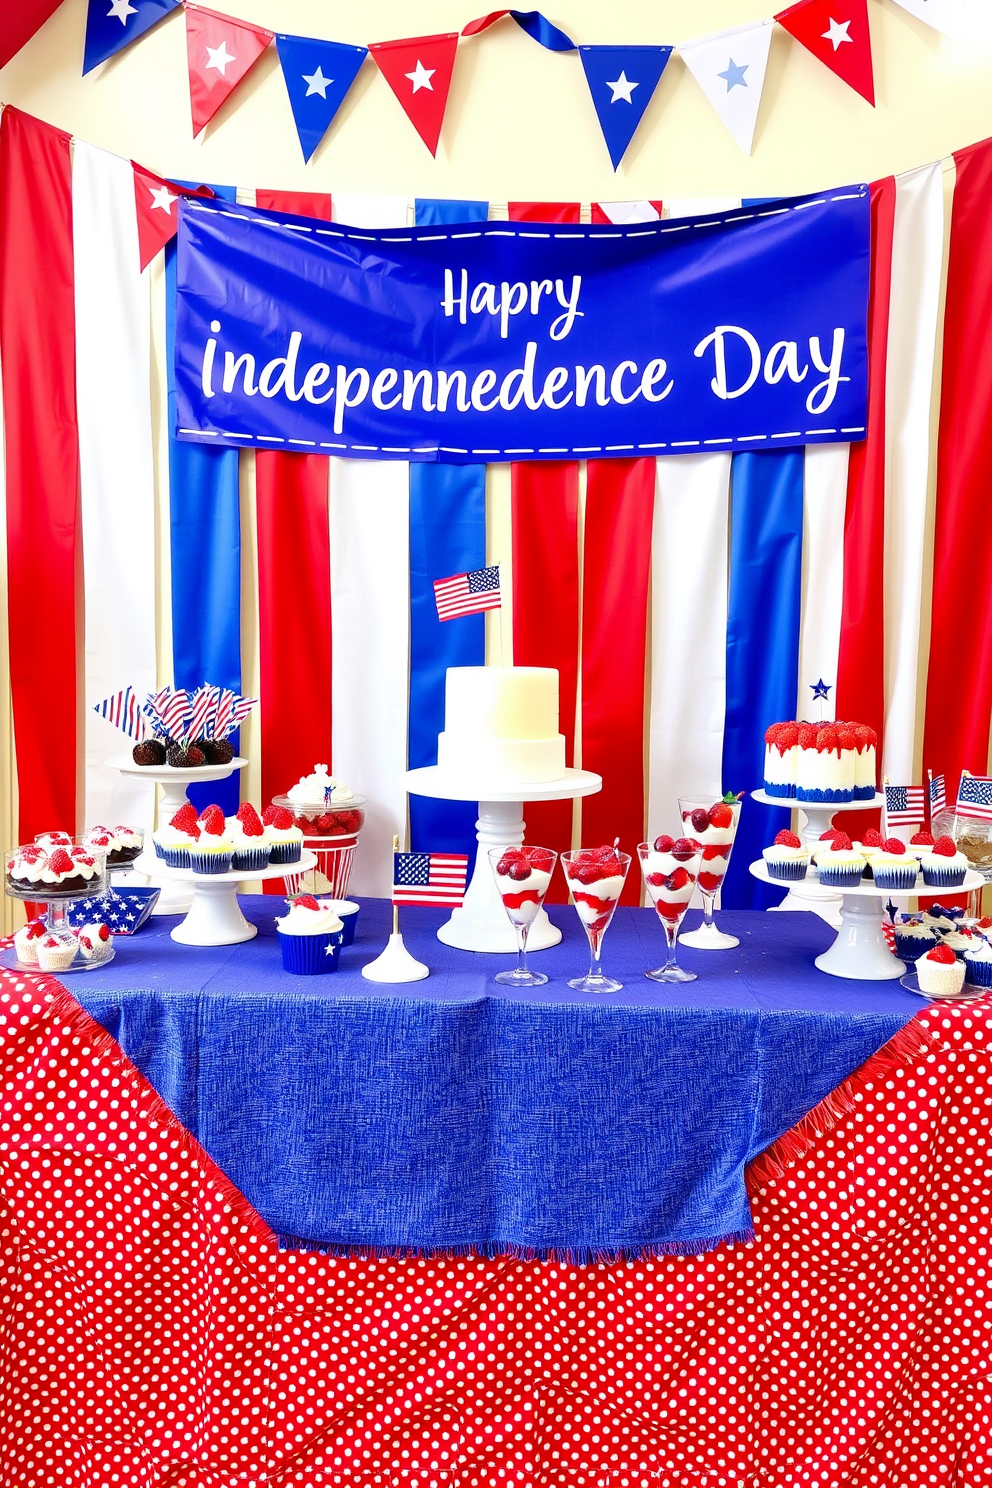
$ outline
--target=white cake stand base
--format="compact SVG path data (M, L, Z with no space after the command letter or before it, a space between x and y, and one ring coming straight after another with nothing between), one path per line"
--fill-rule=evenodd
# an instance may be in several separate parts
M817 968L834 976L860 980L896 979L905 973L905 964L888 949L882 929L886 900L907 900L921 893L932 893L920 880L911 890L879 890L870 881L852 889L840 891L841 907L838 935L832 945L815 960ZM824 897L838 892L821 886L815 878L808 878L799 884L810 898L805 907L811 908L817 895ZM961 887L952 891L957 894L967 892L985 883L981 875L969 869ZM766 883L781 887L781 882L768 876L766 864L761 860L750 865L752 875Z
M429 968L415 959L405 946L402 935L397 931L390 935L385 949L376 959L362 968L362 976L370 981L386 984L399 984L422 980L429 976Z
M843 804L832 803L818 804L771 796L762 789L751 793L753 798L760 803L798 810L802 819L798 834L803 844L812 847L832 824L834 815L842 812L877 809L884 805L884 794L877 791L873 799ZM812 911L836 928L840 928L842 915L841 896L837 891L816 888L816 893L808 893L809 883L800 883L792 886L782 903L770 907L770 912L795 911Z
M483 953L514 953L517 948L516 937L499 895L488 854L490 849L522 845L524 838L523 802L570 799L599 792L603 779L593 772L571 769L558 781L517 785L510 791L502 790L483 780L467 784L432 766L407 772L406 783L409 793L443 799L479 801L479 815L476 825L478 846L474 870L462 904L438 930L438 939L454 948ZM558 945L562 936L542 909L532 924L527 941L527 953Z
M314 853L303 852L298 863L271 866L254 872L238 870L216 875L194 875L190 869L172 868L145 853L135 862L137 871L157 874L163 882L187 885L191 901L185 919L170 932L171 938L179 943L198 946L215 946L241 943L255 937L258 929L246 920L240 909L237 897L240 885L287 878L289 888L317 865Z

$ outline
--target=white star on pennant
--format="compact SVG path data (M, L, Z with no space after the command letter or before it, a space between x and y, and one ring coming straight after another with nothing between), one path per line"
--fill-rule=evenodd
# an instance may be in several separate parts
M853 44L853 39L847 34L851 21L839 22L830 17L828 32L822 33L822 38L830 41L835 53L841 44L845 42Z
M149 188L152 201L151 206L152 210L161 209L171 216L172 204L178 199L176 195L169 192L166 186L158 188Z
M237 58L227 52L226 41L222 41L219 47L215 48L206 47L207 56L206 69L216 69L222 77L226 78L226 67Z
M635 81L628 80L623 69L618 79L614 81L607 81L607 85L612 91L611 104L621 100L632 104L632 90L640 85Z
M412 82L414 94L423 88L433 92L433 87L430 81L437 69L426 69L418 58L415 71L404 75Z
M302 75L303 79L308 85L306 97L317 94L326 100L326 91L328 86L332 84L334 80L325 77L319 64L313 75Z
M137 8L131 5L128 0L111 0L111 8L107 13L107 18L116 18L120 20L122 24L126 26L128 17L133 14L137 14Z

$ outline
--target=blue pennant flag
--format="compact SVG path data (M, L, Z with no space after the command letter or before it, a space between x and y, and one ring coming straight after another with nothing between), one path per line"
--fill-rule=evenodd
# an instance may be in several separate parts
M163 17L179 7L183 0L89 0L84 51L83 75L128 46L160 21Z
M578 49L593 101L614 168L617 169L660 80L673 49L669 46L583 46Z
M276 35L276 44L302 150L306 161L310 160L347 94L368 52L365 47L281 34Z

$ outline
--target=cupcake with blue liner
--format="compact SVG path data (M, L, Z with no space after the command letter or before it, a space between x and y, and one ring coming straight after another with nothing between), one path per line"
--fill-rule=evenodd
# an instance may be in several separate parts
M934 839L931 833L922 828L911 837L908 846L910 851L919 860L933 849Z
M254 807L249 803L241 803L235 817L225 820L225 834L233 843L232 869L252 872L261 870L269 866L271 847L265 836L265 828Z
M963 882L969 865L968 860L962 853L958 852L954 840L949 836L945 835L937 838L930 852L924 855L921 860L921 869L924 882L927 886L942 888L959 887Z
M190 848L199 841L200 831L196 811L191 803L186 802L167 824L153 834L153 844L156 855L171 868L190 868Z
M817 870L820 883L824 886L841 889L858 887L861 883L867 861L862 854L854 851L850 838L845 833L838 833L816 853Z
M772 846L763 850L762 854L769 878L784 882L805 880L810 858L809 849L803 846L801 839L789 830L783 830L778 833Z
M972 947L964 953L965 974L968 981L984 987L992 987L992 947L984 937L979 936L974 939Z
M940 943L940 936L918 916L907 920L897 921L894 926L895 952L898 957L907 962L913 962Z
M853 849L866 858L865 879L873 879L873 860L885 850L881 833L876 829L867 829L863 835L862 839L853 843Z
M957 928L944 935L942 943L950 948L959 959L965 959L968 951L975 948L981 938L970 931Z
M303 842L303 832L295 823L292 813L285 807L270 805L263 814L262 820L265 827L265 838L270 847L270 861L272 865L288 864L300 861Z
M338 899L329 898L318 901L322 904L332 908L341 920L343 928L343 946L349 946L354 943L360 906L357 902L345 899Z
M882 850L874 853L871 861L872 875L878 888L884 890L908 890L915 886L918 874L918 863L916 857L908 852L901 839L889 838L883 844Z
M194 873L204 875L218 875L231 871L233 845L225 830L226 824L222 810L216 805L209 805L198 819L200 834L198 841L190 850L190 867Z
M320 975L336 971L344 938L344 927L331 901L319 901L308 893L288 900L289 912L276 920L284 970L296 975Z

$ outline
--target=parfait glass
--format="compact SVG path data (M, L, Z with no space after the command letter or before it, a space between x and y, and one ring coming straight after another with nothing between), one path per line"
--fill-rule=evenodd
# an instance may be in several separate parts
M714 920L714 903L727 871L740 816L741 802L709 797L678 798L683 832L702 844L702 859L697 885L703 901L703 920L699 927L681 936L683 944L696 949L729 949L739 945L738 938L719 929Z
M620 852L614 846L597 849L581 849L563 853L561 857L564 872L574 905L587 936L590 950L590 966L587 975L568 980L569 988L592 993L610 993L620 990L624 984L603 974L601 963L601 945L619 900L631 861L631 856Z
M667 958L664 966L644 972L648 978L661 982L686 982L696 979L696 973L683 970L677 963L676 948L679 928L694 893L702 860L702 847L698 842L687 838L674 839L663 836L656 839L654 844L640 843L637 850L647 891L665 930L667 945Z
M549 979L545 973L531 971L527 966L526 943L530 928L541 909L557 859L557 852L541 847L522 846L489 849L489 857L502 903L516 934L518 953L517 967L495 974L495 981L503 985L518 987L531 987L545 984Z

